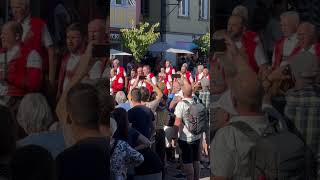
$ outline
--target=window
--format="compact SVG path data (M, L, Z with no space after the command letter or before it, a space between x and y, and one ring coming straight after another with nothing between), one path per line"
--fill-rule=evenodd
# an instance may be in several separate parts
M180 2L179 9L179 16L184 17L188 17L189 15L189 0L183 0Z
M149 17L149 0L142 0L141 3L141 14L145 17Z
M115 0L115 4L118 5L122 5L122 0Z
M200 0L200 19L202 19L207 20L208 18L208 8L209 8L208 4L208 0Z

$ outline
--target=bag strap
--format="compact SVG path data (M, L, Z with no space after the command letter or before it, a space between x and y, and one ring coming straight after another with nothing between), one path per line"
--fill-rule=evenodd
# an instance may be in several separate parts
M118 139L116 139L114 143L110 152L110 154L111 156L114 152L115 148L116 147L118 143Z
M250 126L246 123L241 121L236 121L238 122L231 122L229 125L237 129L245 135L250 139L250 141L254 142L258 142L257 141L260 137L260 135Z

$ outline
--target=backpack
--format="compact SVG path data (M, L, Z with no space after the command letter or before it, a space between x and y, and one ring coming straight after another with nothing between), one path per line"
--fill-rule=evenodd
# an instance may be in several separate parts
M253 180L277 180L286 180L288 179L293 180L308 179L309 173L310 171L306 169L306 165L308 164L306 147L302 139L301 139L295 134L287 130L287 128L283 118L280 117L278 113L275 114L273 110L267 109L266 112L266 118L268 118L268 126L264 130L261 136L246 123L241 121L235 122L231 122L230 125L238 130L248 137L250 141L254 142L254 144L250 149L248 153L249 161L249 173L252 179ZM282 128L276 128L280 121Z
M189 108L187 112L187 119L183 119L183 123L186 125L185 121L189 122L188 123L188 125L186 126L189 132L195 135L198 135L205 131L208 127L208 116L207 111L204 105L200 103L194 102L195 103L190 103L190 102L186 100L182 100L189 106Z

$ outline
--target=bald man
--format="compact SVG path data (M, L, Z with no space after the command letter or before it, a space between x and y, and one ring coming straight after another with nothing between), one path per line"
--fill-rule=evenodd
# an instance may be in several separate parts
M175 135L174 137L177 137L179 131L179 137L178 141L182 154L183 170L186 175L186 180L199 180L200 174L200 140L203 134L195 135L190 132L187 127L190 126L188 118L190 114L189 113L190 106L195 103L192 97L192 88L187 79L186 78L182 78L184 81L182 88L183 94L183 98L177 105L174 113L176 117L174 125ZM176 144L176 140L174 140L173 144Z
M2 45L6 52L0 54L1 73L0 88L0 103L5 105L13 98L17 99L22 98L25 94L33 92L37 92L41 88L42 76L42 60L40 56L35 49L34 51L28 47L23 46L22 42L22 38L23 30L20 24L13 21L9 21L4 25L2 29L1 36Z
M297 35L297 30L300 23L300 19L298 13L294 11L289 11L282 14L281 13L280 19L281 29L283 33L284 37L276 42L274 49L272 60L272 68L273 70L279 67L281 63L282 62L288 59L292 54L298 42Z
M234 42L237 48L244 52L245 52L248 57L248 63L252 70L256 72L257 74L260 70L264 71L267 67L267 60L264 53L262 46L262 45L259 40L260 39L255 38L247 33L246 32L245 20L241 16L235 15L233 15L229 18L228 23L227 32Z
M52 39L45 22L39 18L31 17L30 12L30 0L11 0L10 3L13 15L14 21L21 23L23 30L22 38L22 42L27 46L38 51L41 56L43 60L43 67L45 72L48 76L48 80L50 81L51 85L54 85L55 79L55 69L56 63L54 59L54 52L53 43Z

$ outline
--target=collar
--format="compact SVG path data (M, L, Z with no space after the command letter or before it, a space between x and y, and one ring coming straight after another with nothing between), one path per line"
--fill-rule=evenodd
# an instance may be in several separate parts
M296 40L297 38L297 34L296 33L294 34L290 37L286 37L288 38L286 39L290 41L291 40Z
M29 14L23 21L21 24L24 25L26 25L30 23L31 17Z

